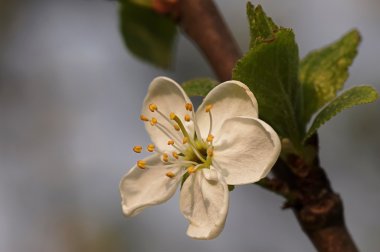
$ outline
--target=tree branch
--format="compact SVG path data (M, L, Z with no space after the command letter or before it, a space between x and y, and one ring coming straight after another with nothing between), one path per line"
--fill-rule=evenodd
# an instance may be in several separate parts
M237 61L241 56L240 50L216 7L212 1L208 0L179 0L179 23L184 32L201 50L218 77L222 81L231 80L232 69Z
M282 194L287 195L288 191L296 192L297 196L295 202L288 202L288 206L292 208L303 230L310 239L318 251L329 252L354 252L358 251L346 227L344 220L342 199L332 189L329 181L324 171L319 165L318 154L311 166L298 157L290 157L286 160L279 159L272 171L276 177L276 184L271 183L263 185L272 190L276 189ZM212 0L179 0L176 15L178 15L178 22L183 31L200 49L208 60L219 79L223 81L231 79L232 70L236 62L241 56L240 50L223 20ZM318 152L318 139L316 134L308 144L315 148L317 154Z
M347 229L344 219L343 203L339 195L333 191L325 171L320 166L318 156L318 137L315 133L306 144L309 148L313 148L316 154L317 154L310 165L299 157L288 157L285 161L280 159L273 169L274 176L288 184L290 190L298 193L297 201L291 207L297 218L303 230L317 249L318 251L331 252L357 252L358 250Z

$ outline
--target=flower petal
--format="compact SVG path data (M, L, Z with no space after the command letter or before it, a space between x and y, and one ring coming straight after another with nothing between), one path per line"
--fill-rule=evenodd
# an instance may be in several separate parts
M146 122L146 129L151 139L158 149L164 152L170 152L175 150L173 147L167 144L169 139L177 140L171 136L176 136L178 140L182 142L183 136L181 132L176 131L171 123L170 123L157 112L151 112L149 108L149 104L156 104L159 111L169 119L171 112L174 112L181 120L191 136L193 133L193 121L187 122L184 119L185 114L192 115L185 108L185 103L192 103L182 88L174 81L165 77L156 77L151 83L144 101L142 111L142 115L149 117L147 118L155 117L160 124L164 125L166 129L168 129L169 136L168 136L160 131L157 126L151 126L149 122Z
M202 169L203 176L209 181L217 181L219 178L217 170L212 166L208 169Z
M225 121L218 135L214 141L214 150L213 165L221 172L225 179L227 184L234 185L253 183L265 177L275 163L280 153L281 147L280 141L276 132L267 124L259 119L244 117L236 117Z
M210 124L209 114L205 112L206 105L212 104L213 106L211 110L213 119L212 129L212 133L215 137L226 119L238 116L243 116L257 118L258 116L258 107L256 99L253 94L246 85L238 81L231 80L220 84L210 91L198 109L196 115L196 119L200 129L203 140L207 137Z
M183 185L180 196L180 208L185 217L189 222L189 226L187 232L188 236L197 239L212 239L219 235L222 230L223 230L228 210L228 204L229 198L227 185L220 174L218 181L210 181L205 178L202 172L196 172L187 178Z
M159 155L153 155L144 160L149 165L158 166L156 167L142 169L135 166L122 178L119 187L122 199L122 205L123 213L128 216L134 216L141 212L146 207L162 203L168 200L174 194L181 179L180 171L180 167L168 168L163 165ZM177 175L176 177L170 178L165 174L170 171Z

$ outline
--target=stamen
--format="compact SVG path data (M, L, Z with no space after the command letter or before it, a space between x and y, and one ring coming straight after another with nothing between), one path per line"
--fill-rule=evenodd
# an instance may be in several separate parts
M186 102L185 107L187 111L192 111L193 109L193 107L191 103L187 103Z
M156 109L156 112L160 114L159 115L163 117L170 125L173 125L173 122L171 122L171 118L170 120L165 114L163 114L160 110Z
M155 150L155 145L153 144L149 144L147 147L147 151L152 152Z
M175 142L173 140L169 140L167 144L172 146L180 152L182 152L181 148L180 150L176 145L175 147Z
M207 140L207 142L211 143L213 141L214 137L212 134L209 134L206 140Z
M194 166L190 166L187 168L187 172L190 174L191 174L196 172L196 168Z
M169 158L168 154L164 153L163 152L162 159L164 162L168 162L169 161L168 158Z
M140 120L145 121L146 121L146 122L150 120L145 116L141 114L140 116Z
M134 146L133 149L133 151L137 153L141 153L142 149L142 146Z
M179 165L178 162L172 163L168 162L170 163L164 164L164 166L161 165L163 164L159 165L145 165L144 168L151 169L158 169L163 167L168 169L171 168L178 168Z
M209 116L210 125L208 134L209 136L212 132L213 119L212 116L211 109L213 105L207 105L206 107L206 111L209 115Z
M145 169L146 167L146 162L143 160L138 160L137 162L137 166L141 169Z
M190 115L186 114L185 113L184 120L188 122L192 119L191 118Z
M174 124L173 126L176 131L180 131L180 126L178 124Z
M170 178L176 177L174 176L176 175L172 172L170 171L166 173L166 176Z
M150 111L153 112L157 110L157 105L152 103L153 104L149 104L149 106L148 106Z
M212 149L211 147L207 149L207 155L208 157L212 157L213 155L213 147Z
M150 122L150 123L152 126L156 125L158 121L157 120L155 117L153 117Z
M175 159L178 159L179 157L178 153L175 151L173 151L172 154Z
M184 144L188 143L189 139L188 137L184 137L182 143Z
M196 120L196 117L194 112L192 108L192 104L189 103L190 107L191 105L191 110L190 110L192 113L192 118L195 131L195 134L194 139L196 139L200 137L201 137L201 136L198 124Z
M206 162L206 161L202 155L201 155L197 149L197 148L192 140L189 135L181 120L175 115L173 120L177 122L184 136L187 137L191 147L193 151L196 155L202 162Z
M181 142L181 139L177 136L173 135L169 129L168 129L163 125L159 123L157 123L156 126L158 129L170 139L173 139L177 141L177 142Z

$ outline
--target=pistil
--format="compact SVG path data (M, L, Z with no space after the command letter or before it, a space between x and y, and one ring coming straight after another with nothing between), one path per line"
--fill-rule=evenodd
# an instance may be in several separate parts
M192 139L189 135L187 131L179 117L176 115L171 114L171 118L173 118L173 119L177 124L185 137L187 137L188 141L194 152L197 156L202 162L206 162L206 161L202 155L200 154L195 145L195 144Z

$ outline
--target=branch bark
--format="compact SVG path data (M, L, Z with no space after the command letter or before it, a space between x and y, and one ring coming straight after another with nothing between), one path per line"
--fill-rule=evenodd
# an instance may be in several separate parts
M273 170L275 176L280 187L271 185L266 188L272 189L279 188L288 188L297 195L297 199L293 202L289 202L289 207L291 207L302 229L309 238L318 251L329 252L356 252L358 250L347 229L344 221L343 204L341 198L332 189L324 170L319 166L318 153L313 163L309 166L302 160L297 157L291 157L285 161L279 159ZM196 44L206 57L219 79L223 81L231 79L231 75L233 67L239 58L241 58L241 53L236 43L219 12L212 0L179 0L177 8L178 22L184 33ZM315 148L317 154L318 152L318 139L316 134L308 144Z
M241 56L240 50L226 25L217 8L211 0L179 0L179 23L184 33L197 45L204 55L220 80L225 81L231 79L232 70L236 62Z

